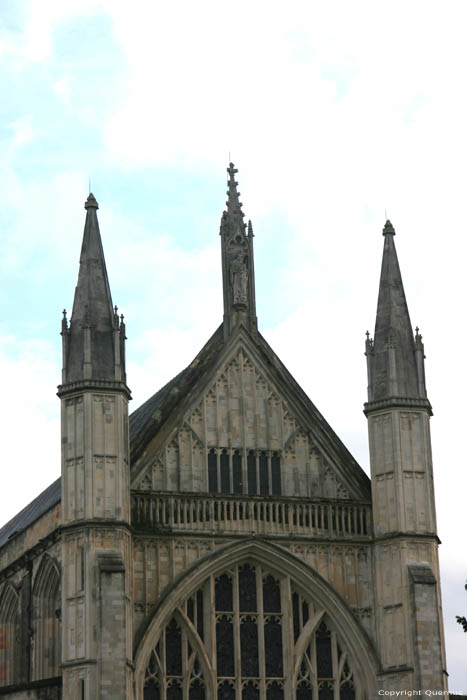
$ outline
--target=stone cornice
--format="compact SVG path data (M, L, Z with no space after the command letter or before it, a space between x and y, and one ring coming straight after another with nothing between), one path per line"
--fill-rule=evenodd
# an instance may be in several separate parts
M400 409L421 409L427 411L430 416L433 415L431 405L428 399L424 398L417 398L399 397L395 396L375 401L367 402L364 405L364 413L367 417L371 413L395 408Z
M86 379L57 386L57 395L61 398L64 396L81 393L85 391L93 391L119 393L124 393L130 401L131 399L131 392L127 385L123 382L119 381L96 379Z
M436 533L432 533L428 532L424 533L418 533L413 531L411 532L393 532L383 535L378 535L373 538L373 541L376 543L386 542L387 541L404 539L411 540L415 539L434 540L437 544L441 544L441 541Z

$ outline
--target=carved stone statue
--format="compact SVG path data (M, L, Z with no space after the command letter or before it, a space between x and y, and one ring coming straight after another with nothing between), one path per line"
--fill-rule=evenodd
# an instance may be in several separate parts
M233 259L230 266L230 275L233 293L233 301L234 305L246 305L247 301L247 293L248 273L244 258L242 254L237 254Z

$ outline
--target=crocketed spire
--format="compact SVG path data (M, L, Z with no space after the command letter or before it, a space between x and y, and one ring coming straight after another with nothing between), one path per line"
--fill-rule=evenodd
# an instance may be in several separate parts
M122 317L118 316L117 307L113 307L97 215L98 203L91 192L85 203L86 217L80 259L80 265L70 324L68 325L65 312L62 320L63 350L63 385L88 380L125 382L124 350L125 330Z
M400 398L413 399L426 399L426 392L424 383L423 346L417 328L417 339L414 338L394 241L395 229L388 219L383 230L384 246L377 309L374 340L367 333L366 350L368 366L368 397L369 403L377 401Z

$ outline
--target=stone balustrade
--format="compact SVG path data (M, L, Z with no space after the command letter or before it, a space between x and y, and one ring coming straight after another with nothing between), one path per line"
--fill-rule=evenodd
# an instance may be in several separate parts
M328 500L305 500L286 498L253 497L222 494L196 494L140 492L132 492L132 524L137 530L232 533L281 535L296 534L305 536L359 537L367 539L372 535L371 512L370 504L361 502Z

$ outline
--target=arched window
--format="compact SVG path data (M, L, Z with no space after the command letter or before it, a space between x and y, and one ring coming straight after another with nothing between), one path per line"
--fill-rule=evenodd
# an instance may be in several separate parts
M258 564L243 562L215 576L210 576L194 595L183 602L163 629L151 654L145 673L144 700L234 700L356 700L360 697L350 658L330 620L307 596L297 590L288 576L277 577Z
M36 680L54 677L59 675L61 658L60 629L60 576L57 565L46 553L42 559L33 586L33 622L34 626L33 649L33 673Z
M20 654L19 627L18 594L12 585L8 583L4 589L0 601L0 685L9 685L15 683L18 679L19 652Z

